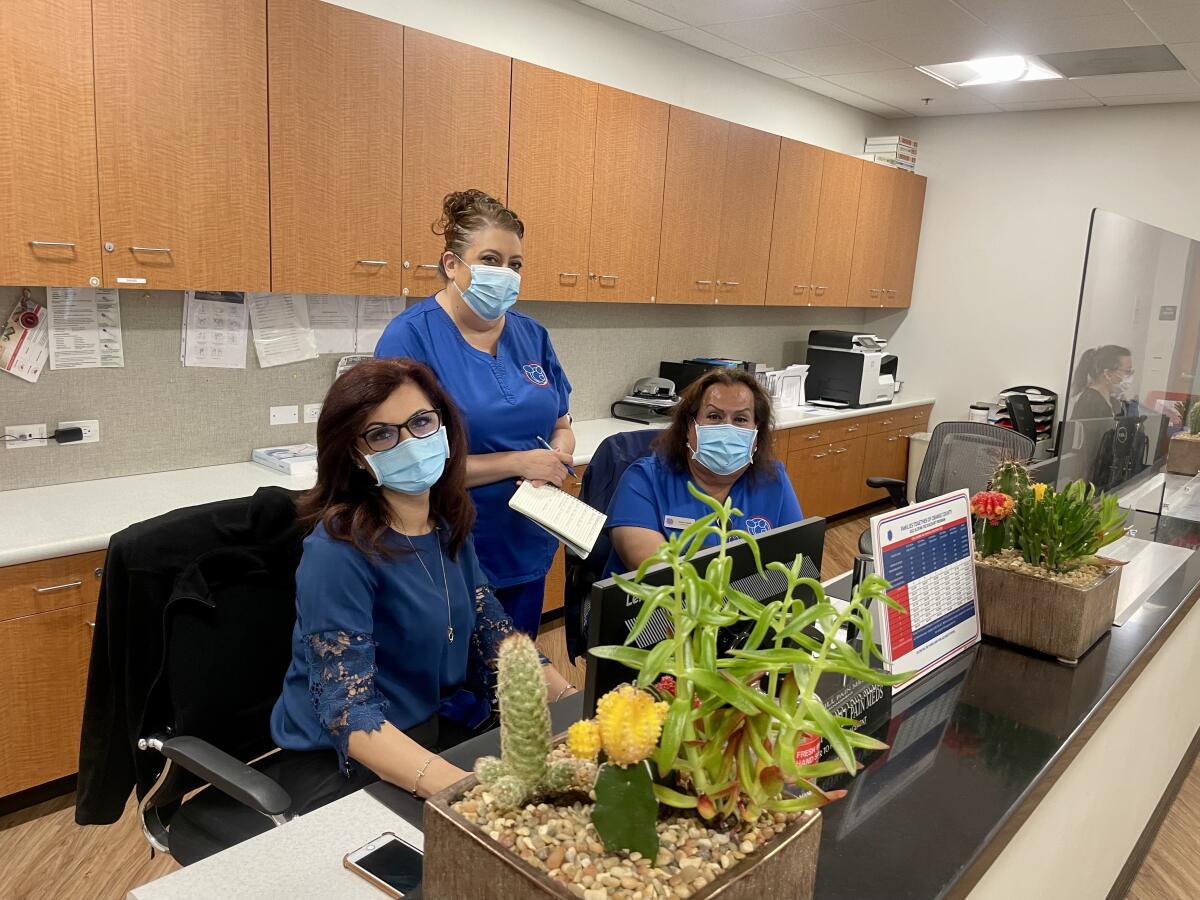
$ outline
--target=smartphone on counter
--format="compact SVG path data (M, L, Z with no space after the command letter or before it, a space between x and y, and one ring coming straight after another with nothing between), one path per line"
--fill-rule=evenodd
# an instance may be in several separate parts
M344 867L357 874L391 897L401 898L418 887L421 881L422 861L422 852L392 832L386 832L365 845L343 856Z

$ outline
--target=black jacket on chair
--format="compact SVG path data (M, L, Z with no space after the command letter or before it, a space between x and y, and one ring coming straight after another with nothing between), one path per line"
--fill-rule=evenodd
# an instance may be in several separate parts
M163 758L137 750L138 738L171 727L180 713L162 679L168 636L165 626L168 608L190 603L218 609L224 604L255 604L263 633L249 634L223 658L194 661L231 677L232 683L258 684L261 696L239 697L230 704L230 717L220 724L223 747L236 754L239 747L251 755L270 735L262 733L274 698L266 691L273 682L276 697L289 659L291 623L294 619L294 579L306 530L296 521L293 493L278 487L262 487L251 497L176 510L125 529L110 540L98 605L83 720L75 819L78 824L109 824L120 818L132 787L141 799L157 778ZM214 690L229 690L229 685L214 681ZM235 712L249 708L253 713L240 718Z

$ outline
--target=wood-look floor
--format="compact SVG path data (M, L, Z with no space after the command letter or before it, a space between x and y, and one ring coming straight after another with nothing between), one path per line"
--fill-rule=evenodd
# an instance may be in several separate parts
M179 868L172 858L160 855L152 859L140 832L132 798L120 822L110 826L75 826L73 819L74 795L66 795L0 818L0 897L4 900L59 900L63 898L122 900L131 889ZM1187 779L1128 895L1131 900L1182 900L1200 897L1200 863L1195 852L1195 837L1200 831L1200 762ZM827 536L822 575L827 578L849 569L866 516L860 516L831 524ZM543 633L537 643L564 675L581 687L584 669L567 663L562 627L558 624Z

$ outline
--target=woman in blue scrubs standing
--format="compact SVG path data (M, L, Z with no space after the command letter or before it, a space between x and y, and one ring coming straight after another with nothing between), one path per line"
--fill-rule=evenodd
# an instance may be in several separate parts
M536 636L540 622L545 580L558 542L528 519L507 506L520 480L561 485L569 473L575 441L568 412L571 386L559 363L545 328L532 318L512 309L519 295L524 225L515 213L481 190L468 190L447 195L435 232L444 235L445 245L440 264L445 288L408 308L388 325L375 350L376 357L410 357L432 368L465 417L471 441L465 480L478 513L473 535L480 564L496 589L496 595L518 629Z

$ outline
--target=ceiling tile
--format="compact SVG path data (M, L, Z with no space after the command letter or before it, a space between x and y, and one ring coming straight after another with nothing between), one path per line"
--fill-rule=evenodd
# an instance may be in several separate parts
M1010 102L998 102L998 106L1005 111L1026 111L1091 107L1099 107L1103 104L1094 98L1086 97L1071 100L1028 101Z
M818 75L843 74L884 70L902 67L905 61L892 56L867 44L856 43L829 47L808 49L777 54L777 58L786 64L794 64L806 72Z
M956 0L960 5L990 25L1001 27L1023 22L1123 13L1129 12L1124 0Z
M688 27L681 29L664 31L663 34L718 56L729 58L744 57L749 54L751 50L724 40L698 28Z
M698 26L769 16L798 11L804 8L804 3L799 0L738 0L734 2L727 0L637 0L641 5L685 23Z
M1191 43L1185 43L1169 44L1168 47L1181 63L1194 72L1200 72L1200 42L1195 42Z
M991 107L989 102L946 85L912 68L903 68L886 71L827 76L827 80L848 89L904 109L920 105L923 98L931 98L948 103L952 101L958 102L964 95L968 102Z
M1059 19L1016 24L1005 29L1004 33L1016 39L1025 53L1032 54L1129 46L1142 46L1159 42L1133 12L1128 10L1120 14Z
M792 83L811 91L869 112L889 118L908 117L908 113L898 108L842 87L817 77L805 77L788 79Z
M925 33L943 29L965 29L978 23L976 19L950 0L869 0L861 3L817 10L816 14L840 27L858 39L874 42L901 35Z
M982 25L976 24L964 29L934 30L926 33L903 35L872 42L873 46L913 65L922 65L962 61L974 58L1023 52L1018 41Z
M1073 79L1074 83L1091 95L1106 100L1113 97L1132 96L1144 96L1166 94L1185 94L1200 90L1200 84L1186 71L1163 72L1094 76Z
M810 13L795 13L708 26L705 30L720 37L733 41L761 53L774 54L779 52L837 45L850 42L849 36L835 26Z
M983 113L994 113L1000 111L998 106L988 103L980 104L976 98L969 100L945 101L933 101L929 106L921 105L906 107L906 111L915 116L922 117L927 117L949 115L965 115Z
M1191 94L1175 94L1141 95L1103 98L1103 104L1107 106L1117 106L1164 103L1193 103L1200 102L1200 89Z
M660 31L679 28L686 23L659 13L631 0L580 0L582 3L651 30Z
M1196 5L1197 0L1126 0L1128 6L1138 11L1145 10L1156 10L1194 6Z
M1052 80L983 85L962 89L997 105L1006 102L1044 102L1077 99L1087 99L1090 95L1073 81L1065 78Z
M1168 43L1191 42L1200 41L1200 2L1185 6L1139 10L1142 19L1162 42Z
M748 57L734 58L733 61L741 65L751 68L768 75L779 78L791 78L809 74L808 70L798 67L789 65L766 56L757 55Z

